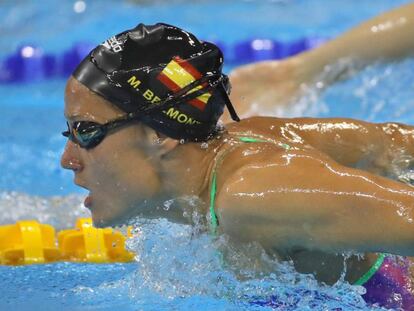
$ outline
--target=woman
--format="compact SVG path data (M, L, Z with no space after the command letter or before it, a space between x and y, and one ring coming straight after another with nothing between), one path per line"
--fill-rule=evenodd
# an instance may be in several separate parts
M414 192L411 186L381 176L394 176L393 166L403 156L413 156L414 128L397 123L374 124L348 119L305 119L251 118L219 128L217 122L226 106L234 120L239 120L227 95L229 88L228 78L221 72L223 57L217 47L207 42L200 42L194 35L173 26L162 24L148 26L140 25L111 38L93 50L78 67L68 82L65 94L65 115L69 128L63 134L69 138L61 161L63 167L74 171L76 184L90 191L84 205L91 210L94 223L100 226L120 224L137 215L149 218L165 217L174 222L188 222L184 212L193 207L182 205L166 210L155 208L168 199L191 195L200 198L199 210L209 216L213 233L225 233L235 242L259 242L268 253L284 259L292 259L298 272L312 273L321 281L331 284L336 282L346 267L346 281L368 286L375 272L393 264L381 252L414 256ZM404 304L412 304L409 276L404 274L401 282L390 289L404 297ZM362 259L354 256L344 261L341 252L367 253ZM402 162L406 167L412 163Z

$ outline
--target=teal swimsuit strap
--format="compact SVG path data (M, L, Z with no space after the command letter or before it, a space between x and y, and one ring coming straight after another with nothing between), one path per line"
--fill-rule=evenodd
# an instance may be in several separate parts
M218 218L215 212L215 201L217 189L217 172L216 174L218 164L219 164L224 157L228 152L230 150L225 150L220 156L216 161L216 162L213 169L211 185L210 194L210 229L212 234L215 235L219 222L218 223Z
M212 180L210 194L210 219L211 227L210 225L211 231L214 235L215 234L217 229L218 224L218 220L217 216L215 212L214 206L216 193L216 186L217 188L216 181L216 172L214 169Z
M369 281L373 275L377 272L383 263L384 260L386 256L386 254L382 253L380 253L376 260L369 270L357 280L354 284L355 285L362 285Z

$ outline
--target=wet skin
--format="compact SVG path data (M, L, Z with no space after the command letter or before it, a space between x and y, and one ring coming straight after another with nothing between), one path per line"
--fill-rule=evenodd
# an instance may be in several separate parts
M270 141L266 143L243 144L227 154L221 166L218 182L220 190L217 201L221 230L243 242L257 240L267 249L273 249L293 260L298 271L316 274L320 280L331 283L337 279L343 268L343 256L327 255L344 251L371 252L389 252L403 255L412 256L414 243L414 187L378 175L394 176L396 171L407 169L413 164L413 154L414 128L397 123L375 124L347 119L317 119L311 118L283 119L258 117L248 119L238 124L229 124L228 133L233 136L251 136ZM366 261L359 261L355 257L348 260L348 274L346 279L352 283L369 267L375 256L367 256ZM279 142L288 144L290 148L286 150Z
M320 280L330 283L336 281L343 270L343 258L332 254L350 251L362 253L385 252L409 256L414 256L414 226L413 221L414 187L378 175L392 175L395 162L407 167L411 161L399 161L400 157L412 160L414 128L397 124L375 124L346 119L286 119L257 117L230 124L222 135L211 140L205 149L197 143L180 144L170 138L158 139L155 132L139 123L129 125L110 134L96 148L85 150L68 140L61 162L63 167L75 171L75 182L91 191L90 207L95 224L102 226L121 223L135 215L146 217L164 217L177 222L188 222L183 213L184 205L166 211L159 207L164 200L187 195L197 196L201 199L200 212L208 213L209 191L213 168L217 162L218 174L216 209L219 221L219 233L226 233L236 242L259 242L268 252L293 260L298 271L315 274ZM104 123L123 114L118 109L71 78L65 93L65 116L69 121L84 120ZM366 271L375 256L368 256L363 260L349 259L347 279L353 282ZM244 143L237 141L240 136L256 137L269 142L263 143Z

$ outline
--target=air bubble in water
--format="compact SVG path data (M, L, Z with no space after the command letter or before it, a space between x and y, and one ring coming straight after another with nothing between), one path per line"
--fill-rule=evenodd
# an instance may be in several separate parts
M172 200L168 200L163 203L163 208L166 212L167 211L172 207L170 206L174 203L174 199L170 199Z

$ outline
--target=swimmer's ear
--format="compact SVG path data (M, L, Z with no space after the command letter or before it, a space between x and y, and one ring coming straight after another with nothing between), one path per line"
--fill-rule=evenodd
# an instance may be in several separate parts
M164 137L166 138L159 138L162 139L158 142L159 150L158 154L160 157L164 157L165 156L172 151L180 144L179 141L168 137Z
M156 154L160 157L162 157L166 155L173 150L180 144L179 141L168 137L148 127L144 127L144 131L148 141L156 150Z

